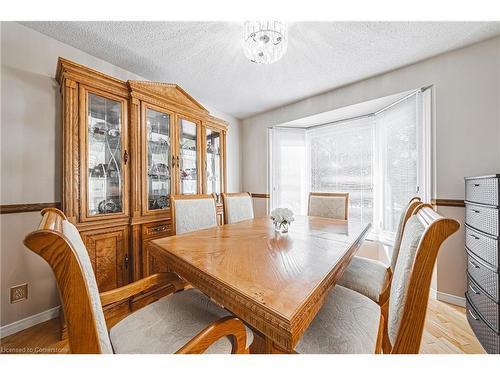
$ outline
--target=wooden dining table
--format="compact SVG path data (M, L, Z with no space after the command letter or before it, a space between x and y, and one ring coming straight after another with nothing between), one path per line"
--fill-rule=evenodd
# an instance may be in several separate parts
M327 294L340 278L366 236L371 225L348 221L306 216L297 216L286 234L275 232L273 224L268 216L154 240L149 242L148 250L154 258L237 316L253 329L255 334L251 352L268 353L287 353L292 352L303 334L320 309Z

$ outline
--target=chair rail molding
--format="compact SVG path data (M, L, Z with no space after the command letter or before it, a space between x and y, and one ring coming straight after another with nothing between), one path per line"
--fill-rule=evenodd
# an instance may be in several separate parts
M261 198L268 199L270 198L270 194L268 193L250 193L252 198Z
M446 199L434 198L430 201L433 206L438 206L457 207L465 207L465 205L464 200L456 199Z
M46 202L42 203L24 203L14 204L0 205L0 214L9 214L18 213L33 212L40 211L46 208L56 208L60 209L61 205L61 202Z

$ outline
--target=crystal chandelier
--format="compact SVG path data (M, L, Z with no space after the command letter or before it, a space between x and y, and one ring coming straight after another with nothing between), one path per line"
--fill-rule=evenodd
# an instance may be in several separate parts
M244 23L244 51L247 58L256 63L263 64L271 64L277 61L286 53L288 41L288 31L286 23L278 21L249 21Z

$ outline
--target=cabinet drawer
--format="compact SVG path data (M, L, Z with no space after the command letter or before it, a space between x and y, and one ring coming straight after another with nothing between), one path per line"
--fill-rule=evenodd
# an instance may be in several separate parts
M478 311L485 321L498 333L499 331L499 319L500 307L497 303L487 296L475 282L468 276L468 286L467 293L471 303L476 311Z
M468 296L466 293L466 312L468 321L474 333L478 339L485 350L490 354L496 354L500 353L500 336L484 322L480 315L474 308L471 304Z
M158 222L145 224L142 226L142 230L143 238L159 237L171 235L172 231L172 226L170 221L161 221L163 222Z
M477 231L470 227L466 225L465 228L465 233L466 237L465 241L467 249L482 259L490 264L496 269L498 270L499 263L498 262L500 245L499 247L500 240L497 236L497 238L483 234L482 232Z
M499 279L499 274L492 270L481 261L477 258L473 256L469 253L467 253L467 269L468 273L473 280L478 285L492 298L497 302L499 301L498 287Z
M466 179L465 184L465 198L467 201L491 205L498 206L499 204L499 179L494 177L490 178L476 178Z
M466 202L465 217L466 215L466 224L473 228L481 231L488 234L498 237L499 235L499 227L500 219L499 221L500 210L498 209L484 206L473 204Z

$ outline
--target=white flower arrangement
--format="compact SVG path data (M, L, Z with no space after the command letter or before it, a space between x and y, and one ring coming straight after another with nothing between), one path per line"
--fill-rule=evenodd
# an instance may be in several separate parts
M288 226L295 220L293 211L287 208L275 208L271 213L271 217L273 221L276 230L279 230L283 232L288 232Z

